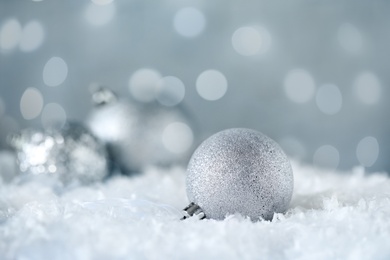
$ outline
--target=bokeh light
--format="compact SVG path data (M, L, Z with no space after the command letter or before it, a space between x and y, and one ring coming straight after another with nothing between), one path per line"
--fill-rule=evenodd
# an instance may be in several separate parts
M22 51L26 52L30 52L35 50L41 46L44 40L45 34L42 24L40 22L33 20L35 21L31 21L25 25L22 31L22 34L19 46Z
M54 127L58 127L60 128L64 126L66 122L66 118L67 118L66 112L62 106L56 103L50 103L46 104L42 112L41 117L42 126L45 128Z
M364 103L364 104L371 105L375 104L379 101L381 94L381 88L382 90L381 84L379 80L376 75L371 72L365 71L367 72L363 72L356 77L354 84L354 88L356 95L360 101Z
M47 62L44 67L43 72L43 80L46 85L51 87L58 86L64 82L67 77L68 73L68 67L66 63L62 58L58 57L51 57Z
M338 39L341 46L345 51L352 53L357 53L361 51L363 47L363 40L362 36L360 32L354 25L348 23L344 23L346 24L341 25L338 31Z
M316 99L316 103L321 112L322 112L329 115L337 114L340 110L342 106L342 96L340 91L338 87L332 84L326 84L322 86L317 90Z
M287 97L292 101L298 103L303 103L307 102L312 99L316 88L315 83L313 78L307 70L301 69L294 69L289 72L285 78L284 82L284 86Z
M114 1L112 0L90 0L95 4L100 5L104 5L109 4Z
M236 52L244 56L250 56L266 52L269 48L271 44L271 38L267 30L261 27L257 28L251 27L241 27L235 31L232 36L232 45Z
M159 103L165 106L174 106L178 104L184 99L185 93L185 88L184 84L179 78L171 76L166 76L168 77L163 77L160 81L156 98Z
M188 7L180 9L175 15L174 18L174 22L173 22L175 30L181 35L185 37L194 37L199 35L204 29L206 24L206 20L205 17L201 11L193 7Z
M214 70L206 70L199 75L196 81L196 88L199 95L203 98L207 100L214 101L219 99L223 97L227 91L228 83L226 77L220 71Z
M114 4L114 3L97 4L97 2L101 2L102 3L107 1L93 1L95 2L89 4L87 7L85 14L86 20L92 25L97 26L101 26L106 24L110 22L114 17L116 12L116 8Z
M306 149L302 143L301 141L300 141L296 138L289 136L287 136L278 141L281 147L287 155L295 159L301 160L302 159L306 157L307 153Z
M192 145L193 141L193 133L191 129L187 124L179 122L175 122L170 124L165 128L163 132L162 139L163 143L167 150L173 153L178 153L176 154L187 152Z
M340 161L340 157L339 152L336 148L330 145L323 145L316 150L313 156L313 163L318 166L321 167L329 169L336 169L338 166Z
M220 4L210 1L175 1L161 2L98 0L52 2L28 0L24 1L3 1L0 8L4 15L0 20L0 119L11 118L22 127L57 124L70 119L85 123L88 113L99 108L91 106L87 87L93 82L115 91L119 101L129 98L149 104L133 103L142 106L163 106L162 110L182 110L189 116L187 124L194 125L194 136L200 135L204 138L225 128L236 127L248 127L272 134L290 157L312 164L314 152L322 145L329 144L337 148L340 158L337 168L348 171L359 162L356 153L358 143L364 136L374 135L382 152L368 171L390 171L385 156L390 138L385 134L390 131L386 116L389 110L387 86L390 80L386 73L389 61L386 55L390 39L386 26L390 20L385 3L378 2L372 15L358 15L366 12L370 4L360 4L351 9L341 5L309 5L305 1L291 3L285 11L276 1L264 3L254 0L245 3L227 2ZM23 103L26 108L34 104L21 99L27 87L35 87L44 101L41 112L19 107ZM100 125L101 131L112 136L125 134L122 123L114 122L123 130L107 125ZM4 148L5 141L0 137L0 149ZM113 122L112 111L106 115ZM161 144L161 133L155 139Z
M27 88L23 94L20 101L20 110L22 115L24 119L29 120L33 119L39 116L42 110L43 106L43 97L41 93L38 89L34 88Z
M136 71L132 74L129 80L129 88L130 92L134 98L140 101L145 102L149 102L154 100L162 77L160 73L153 69L144 68Z
M360 140L357 146L356 150L356 154L357 158L361 165L365 166L366 167L370 167L376 162L379 155L379 144L376 138L371 136L367 136Z
M0 50L8 51L11 50L16 47L19 43L22 33L22 28L18 20L14 18L13 18L6 20L3 24L0 30Z

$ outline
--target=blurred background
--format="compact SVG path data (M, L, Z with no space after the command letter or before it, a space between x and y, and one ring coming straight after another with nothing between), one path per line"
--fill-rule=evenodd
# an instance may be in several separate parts
M54 0L0 0L0 149L6 149L6 135L22 128L46 126L55 121L62 123L70 119L85 121L92 108L90 88L98 83L108 86L125 98L129 97L144 102L157 101L166 106L183 106L191 112L204 138L222 129L233 127L246 127L260 130L280 143L289 155L301 161L327 168L344 170L361 164L369 171L390 171L390 143L388 114L390 107L386 101L390 96L387 86L390 81L388 70L390 66L390 2L383 0L295 0L250 0L244 1L222 0L211 1L191 0L91 0L66 1ZM168 101L162 97L165 92L175 98Z

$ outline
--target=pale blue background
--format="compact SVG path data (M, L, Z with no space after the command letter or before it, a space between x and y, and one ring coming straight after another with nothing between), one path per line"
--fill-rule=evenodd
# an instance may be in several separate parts
M0 28L11 18L17 19L22 26L34 19L42 24L45 34L43 42L35 51L24 52L17 47L0 53L0 97L4 108L0 114L0 145L4 148L6 134L20 128L41 125L41 117L30 120L23 119L20 110L21 96L28 87L37 88L43 95L44 103L58 103L65 109L67 117L84 121L91 107L88 87L95 81L111 87L123 95L129 95L128 82L133 72L142 68L153 68L165 76L172 75L181 79L185 85L186 94L183 103L195 116L205 136L229 127L248 127L258 129L280 142L288 138L296 140L301 145L285 147L289 154L311 164L315 152L321 145L331 145L339 151L339 169L348 169L360 164L356 154L356 148L360 140L367 136L374 136L379 142L379 157L369 171L390 170L389 153L389 116L388 93L390 58L390 2L375 0L355 0L343 1L321 0L197 1L173 0L169 1L137 0L130 1L120 0L112 1L116 9L115 15L108 23L101 26L93 26L86 20L86 11L91 1L72 1L46 0L39 2L28 1L0 0ZM336 115L326 115L317 108L315 97L303 104L295 103L288 98L284 90L284 80L289 71L296 68L303 68L311 74L318 88L325 83L333 83L339 87L343 100L341 109ZM232 46L232 35L239 27L258 25L268 30L272 40L270 48L267 52L249 57L238 54ZM205 101L196 91L196 80L199 74L208 69L216 69L224 74L228 82L228 90L222 98L216 101ZM204 29L197 37L188 38L181 35L175 30L173 23L176 12L185 7L195 7L203 13L206 21ZM370 71L379 78L382 93L379 101L373 105L366 105L359 101L353 91L353 83L357 75L363 71ZM68 74L64 82L56 87L45 86L42 75L45 64L53 56L61 57L68 65ZM353 25L360 33L362 45L359 51L351 53L341 47L338 37L339 27L347 23Z

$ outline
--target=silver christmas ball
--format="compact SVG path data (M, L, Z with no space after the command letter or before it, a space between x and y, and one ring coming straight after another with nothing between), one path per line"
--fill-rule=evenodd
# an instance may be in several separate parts
M111 159L125 172L130 172L139 171L149 165L168 166L175 164L184 164L188 159L192 151L194 140L194 133L192 123L181 109L177 107L165 107L156 103L142 103L118 98L113 92L105 88L101 88L93 93L93 99L95 107L90 114L87 121L90 129L97 137L105 142L109 150Z
M108 174L107 159L107 154L104 145L83 126L76 123L68 123L60 130L52 128L44 131L40 131L32 129L26 129L10 137L9 142L16 152L17 156L17 162L21 173L28 178L39 175L52 176L59 179L65 184L76 183L80 183L84 184L101 180Z
M218 219L224 219L227 214L239 213L257 221L260 217L268 220L272 218L274 212L285 212L290 202L293 190L293 173L289 160L277 143L262 133L248 129L238 128L225 130L215 134L206 140L197 148L189 162L186 182L188 199L199 207L207 218ZM192 212L197 209L192 207Z

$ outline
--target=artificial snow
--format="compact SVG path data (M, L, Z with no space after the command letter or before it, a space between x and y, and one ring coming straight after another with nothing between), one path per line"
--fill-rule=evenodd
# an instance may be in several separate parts
M185 190L185 169L178 167L167 169L150 168L141 174L130 177L117 175L103 182L87 186L65 187L53 180L38 179L25 181L10 178L10 172L15 171L10 154L0 152L0 259L160 259L390 259L390 177L386 174L366 174L363 168L356 168L349 172L333 172L293 163L295 182L293 199L286 214L275 214L273 220L253 222L240 215L227 216L224 221L189 219L180 222L181 211L188 203Z

